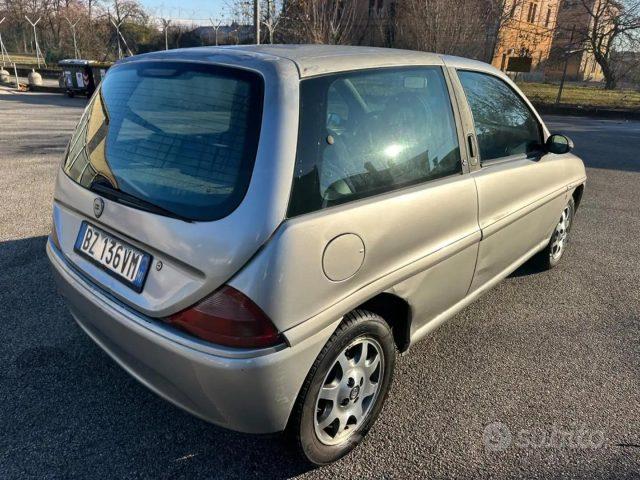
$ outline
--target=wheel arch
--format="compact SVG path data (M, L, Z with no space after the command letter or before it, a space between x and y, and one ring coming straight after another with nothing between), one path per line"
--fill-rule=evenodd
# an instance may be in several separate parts
M580 184L582 185L577 186L574 191L572 195L574 200L575 208L575 210L577 210L581 202L584 190L584 184Z
M376 314L383 318L391 328L396 346L400 352L406 351L410 345L411 315L411 308L406 300L394 294L386 292L382 292L368 300L354 309L363 309Z

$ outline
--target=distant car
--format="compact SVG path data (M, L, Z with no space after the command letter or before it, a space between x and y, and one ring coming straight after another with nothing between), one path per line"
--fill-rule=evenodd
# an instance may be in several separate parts
M547 269L561 261L587 176L567 137L550 133L528 100L503 73L481 62L433 54L387 49L323 46L243 46L165 51L128 58L110 70L83 115L70 142L57 181L53 210L53 229L46 248L59 286L81 328L127 371L157 394L199 417L230 429L254 433L289 431L303 457L318 465L334 461L356 447L377 418L390 388L396 357L531 258Z

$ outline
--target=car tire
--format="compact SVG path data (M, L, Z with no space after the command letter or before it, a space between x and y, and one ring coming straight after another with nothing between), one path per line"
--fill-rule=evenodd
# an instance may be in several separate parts
M317 466L329 464L346 455L360 443L379 415L391 386L395 364L396 350L391 329L384 319L373 313L363 310L355 310L347 315L319 354L307 376L296 401L288 426L288 432L303 460Z
M549 270L559 264L566 250L568 242L568 236L573 223L575 212L575 200L571 198L563 210L546 247L533 257L534 262L539 269L544 270Z

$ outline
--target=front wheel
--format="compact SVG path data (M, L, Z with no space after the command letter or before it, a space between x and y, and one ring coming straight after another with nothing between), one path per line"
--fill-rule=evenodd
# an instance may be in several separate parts
M575 213L575 203L572 197L563 210L546 248L537 254L534 258L539 267L546 270L554 267L558 264L565 253L568 241L568 235L572 225Z
M368 311L357 310L348 314L318 356L303 385L289 423L289 428L298 449L306 460L316 465L324 465L337 460L347 454L360 443L379 415L391 385L395 363L395 346L390 328L382 318Z

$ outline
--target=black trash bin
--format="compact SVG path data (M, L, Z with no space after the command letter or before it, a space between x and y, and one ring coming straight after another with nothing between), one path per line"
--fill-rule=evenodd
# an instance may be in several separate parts
M68 96L82 95L91 96L96 88L102 80L108 69L112 64L111 63L77 59L68 59L62 60L57 64L62 68L61 84L63 81L65 90Z

